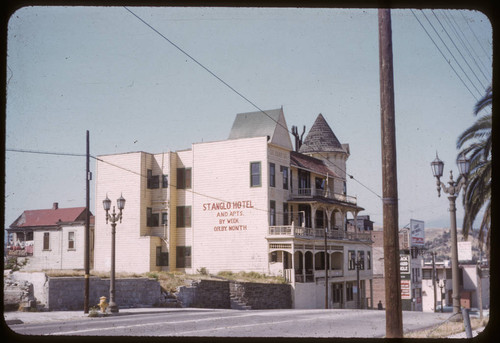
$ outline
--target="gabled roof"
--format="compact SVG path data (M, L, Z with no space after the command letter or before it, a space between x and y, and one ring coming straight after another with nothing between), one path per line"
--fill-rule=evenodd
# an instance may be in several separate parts
M73 208L61 208L51 209L29 210L24 211L22 215L20 216L11 224L10 228L44 227L51 226L57 226L61 222L72 222L85 220L86 207L77 207Z
M290 165L299 168L314 172L315 173L326 176L334 177L334 176L338 177L339 176L326 166L322 160L316 158L292 151L290 153Z
M243 113L237 114L230 132L228 139L235 139L261 137L268 137L268 142L282 147L288 150L293 150L286 122L282 108L278 109Z
M229 139L251 138L255 137L268 136L272 138L282 110L280 109L276 109L274 110L266 110L264 114L262 111L255 112L239 113L236 117L229 135Z
M326 121L322 114L319 114L313 125L309 131L304 141L299 150L300 153L329 152L345 152L341 144Z

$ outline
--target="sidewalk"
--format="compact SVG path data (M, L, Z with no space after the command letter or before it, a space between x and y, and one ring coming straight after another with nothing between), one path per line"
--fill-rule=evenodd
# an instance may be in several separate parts
M90 320L97 317L91 317L82 310L80 311L57 311L35 312L24 312L20 311L4 312L4 319L7 325L39 323L65 321L86 319L85 318ZM120 309L117 314L108 314L108 316L117 316L138 313L148 313L163 312L167 311L170 312L180 310L176 308L129 308L127 309Z

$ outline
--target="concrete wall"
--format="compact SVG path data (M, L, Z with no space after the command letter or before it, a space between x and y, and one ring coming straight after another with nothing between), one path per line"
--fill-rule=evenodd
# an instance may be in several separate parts
M292 289L290 284L271 284L232 282L231 281L230 286L232 294L237 296L239 300L250 306L253 309L288 309L292 308Z
M146 307L155 305L160 297L161 291L159 283L155 279L135 278L133 279L117 279L115 284L116 286L115 301L119 307ZM48 289L48 297L47 308L50 310L83 310L84 302L84 278L80 277L49 277L47 285ZM109 303L109 279L103 279L91 277L90 281L89 298L89 307L98 305L100 296L106 296Z
M183 307L219 308L230 308L230 296L229 281L221 281L201 280L198 282L193 282L192 286L184 286L180 287L176 298L181 302Z

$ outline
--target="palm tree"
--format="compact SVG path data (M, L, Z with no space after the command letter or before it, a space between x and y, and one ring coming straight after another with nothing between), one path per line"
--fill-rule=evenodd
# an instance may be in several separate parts
M462 149L458 156L462 156L469 155L470 161L470 169L463 197L463 203L465 210L463 225L462 229L464 237L467 238L473 224L482 208L484 211L479 229L479 240L481 249L486 235L486 244L489 248L491 217L491 179L492 165L491 160L492 138L491 130L492 128L492 114L491 110L492 98L492 87L487 87L486 94L476 104L474 108L474 115L488 111L482 116L470 127L461 134L457 141L457 148Z

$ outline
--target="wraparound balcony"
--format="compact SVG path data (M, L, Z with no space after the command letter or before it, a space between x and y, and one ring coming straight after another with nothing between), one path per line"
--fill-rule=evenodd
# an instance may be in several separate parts
M323 197L329 199L337 200L338 201L355 205L357 204L357 199L356 197L343 194L338 194L334 193L329 190L312 188L298 188L290 192L291 199L298 198L304 198Z
M324 238L324 228L313 228L291 225L285 226L269 226L268 234L268 238L277 237L317 239ZM362 241L371 241L371 233L361 232L353 232L336 229L329 229L327 233L327 238L332 239L339 240Z

